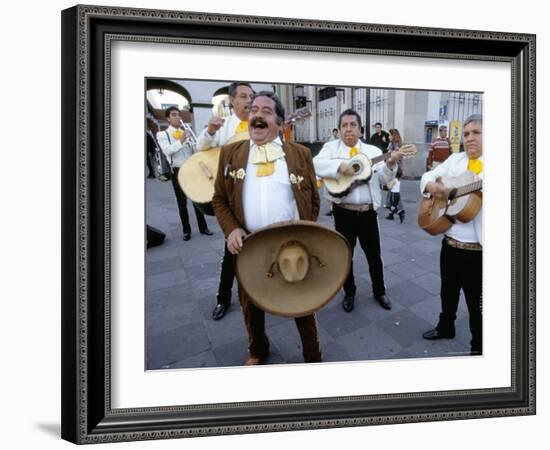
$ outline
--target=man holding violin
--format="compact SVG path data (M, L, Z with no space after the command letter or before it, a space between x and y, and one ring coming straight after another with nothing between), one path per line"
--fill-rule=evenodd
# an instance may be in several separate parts
M221 117L214 116L209 120L208 125L199 136L197 140L197 150L201 151L225 145L229 140L240 134L248 140L248 115L254 92L250 84L242 82L234 82L229 87L228 93L232 107L232 115L225 119ZM213 320L219 320L224 317L231 304L232 288L235 276L233 260L233 257L225 244L221 265L220 277L218 290L216 298L217 303L212 313Z

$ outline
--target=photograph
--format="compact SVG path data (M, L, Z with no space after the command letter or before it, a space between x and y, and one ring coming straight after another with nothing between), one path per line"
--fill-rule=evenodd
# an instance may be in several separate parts
M146 200L145 329L147 370L239 366L254 362L264 364L315 363L482 355L482 265L483 93L270 83L222 80L166 79L146 78L144 164ZM245 230L243 250L249 245L248 234L286 220L310 220L340 234L352 252L332 250L334 243L319 235L329 259L320 279L311 283L316 265L309 261L305 277L291 283L280 277L265 277L269 262L278 257L269 245L273 237L265 233L256 238L263 249L253 256L233 254L225 244L235 227ZM258 177L251 159L258 145L274 144L275 169L252 184L231 174L231 170ZM298 194L308 191L306 212L296 209L291 187L294 173L292 153L304 152L311 174L303 172ZM223 174L225 183L218 185L233 192L235 184L243 184L242 196L215 199L215 174ZM219 168L220 157L240 142L245 142L244 159ZM269 137L251 134L249 127L268 127L261 101L268 113L278 111ZM237 277L235 263L252 257L251 264ZM303 324L290 319L307 319L312 321L310 336L302 334ZM238 220L231 225L223 215L226 210ZM254 290L253 313L248 310L250 291ZM285 186L280 201L275 190L281 182ZM350 176L339 169L345 165L353 168ZM285 302L304 304L292 310ZM433 193L427 184L439 180ZM250 321L260 321L258 331ZM294 238L290 229L286 240ZM316 349L307 351L313 341Z
M550 30L543 2L459 2L392 0L380 3L351 0L343 5L333 2L184 0L98 0L88 4L55 0L6 3L2 22L4 159L2 186L2 419L1 448L10 449L68 450L84 445L103 450L333 450L340 447L421 450L536 449L545 447L550 419L550 328L543 325L550 312L545 274L550 272L550 236L541 231L547 222L545 171L550 155L543 147L549 115Z
M535 110L535 36L530 34L293 18L77 5L62 11L61 117L62 173L61 436L78 444L461 420L535 414Z

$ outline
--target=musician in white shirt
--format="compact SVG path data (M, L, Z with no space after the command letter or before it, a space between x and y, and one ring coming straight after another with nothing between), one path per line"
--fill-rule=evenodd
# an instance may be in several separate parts
M382 307L389 310L393 307L385 289L378 222L376 210L381 206L380 184L386 184L393 179L397 171L397 161L402 158L400 152L396 152L385 161L380 162L371 167L372 175L368 183L357 186L347 195L341 198L334 197L327 192L327 197L333 204L332 210L335 221L335 229L347 238L353 252L357 238L367 258L372 285L373 295ZM364 143L359 139L361 135L361 118L356 111L349 109L341 114L339 120L340 139L326 143L313 161L317 176L321 178L339 178L343 175L354 176L354 171L348 162L349 158L363 152L370 159L382 155L382 151L377 147ZM352 265L349 275L344 285L344 294L343 307L346 312L351 312L354 307L356 288Z
M230 85L228 92L232 108L232 114L226 119L214 115L209 121L207 126L198 137L197 142L197 150L201 151L211 148L225 145L234 135L240 132L248 131L248 115L254 92L250 84L242 82L235 82Z
M437 327L424 333L423 338L430 340L455 338L455 328L454 324L459 300L460 290L464 291L469 314L469 325L472 336L471 345L471 355L482 355L482 248L483 244L482 223L482 208L471 222L465 223L457 222L447 231L443 240L440 258L441 282L441 299L442 309ZM456 177L468 170L474 172L478 177L483 178L483 146L482 115L471 115L464 123L463 134L464 152L452 154L447 160L422 176L420 187L423 196L445 197L447 188L439 177Z
M232 108L232 115L226 119L214 116L209 120L208 125L201 133L197 140L197 150L201 151L225 145L235 134L248 131L248 115L254 92L250 84L242 82L234 82L229 87L228 92ZM230 306L231 302L233 282L235 277L233 261L233 257L225 244L221 265L219 285L216 297L217 302L212 314L213 320L219 320L223 318Z
M181 127L181 116L178 107L168 107L165 112L166 117L169 123L169 127L166 130L157 132L157 141L162 151L166 156L172 168L171 180L177 202L179 214L183 230L183 240L186 241L190 239L191 235L191 230L187 208L187 198L185 194L182 190L177 180L179 169L184 162L192 155L193 150L187 139L186 133ZM202 212L193 204L200 233L211 236L213 234L208 228L206 221Z

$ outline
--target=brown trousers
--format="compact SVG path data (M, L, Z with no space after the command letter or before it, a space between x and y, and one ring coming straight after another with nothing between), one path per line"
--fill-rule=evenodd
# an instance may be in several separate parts
M269 341L265 333L265 312L254 305L249 299L239 285L239 299L241 306L244 320L248 335L248 348L250 355L254 357L263 358L267 356L269 352ZM302 343L304 362L322 362L315 315L313 314L295 319Z

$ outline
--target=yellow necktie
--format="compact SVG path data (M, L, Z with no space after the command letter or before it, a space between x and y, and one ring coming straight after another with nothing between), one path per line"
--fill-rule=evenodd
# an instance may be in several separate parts
M257 169L256 176L260 177L272 175L275 169L274 161L284 156L284 154L281 148L271 143L269 143L262 145L257 145L250 160L251 163L257 165Z
M356 147L351 147L349 151L349 158L351 158L358 154L359 153L359 149Z
M236 126L235 130L235 134L242 132L248 131L248 121L242 121Z
M478 159L470 159L468 163L468 170L472 171L474 174L478 175L482 172L483 168L483 166L482 162Z
M182 138L184 132L182 130L178 129L176 129L172 134L173 138L177 140L181 139L181 136Z

